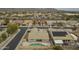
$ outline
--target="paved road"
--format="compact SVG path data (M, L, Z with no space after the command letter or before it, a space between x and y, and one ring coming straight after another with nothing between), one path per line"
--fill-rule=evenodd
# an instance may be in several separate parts
M3 50L14 50L17 46L21 39L27 29L27 27L22 27L20 28L21 30L12 40Z

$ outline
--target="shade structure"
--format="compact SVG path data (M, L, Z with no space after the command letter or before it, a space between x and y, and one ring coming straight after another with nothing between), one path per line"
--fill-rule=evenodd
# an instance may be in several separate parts
M63 44L63 41L61 40L54 40L55 44Z

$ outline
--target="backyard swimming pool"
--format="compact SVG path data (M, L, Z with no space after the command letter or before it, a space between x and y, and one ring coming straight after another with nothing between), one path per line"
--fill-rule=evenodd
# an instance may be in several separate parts
M34 44L29 45L31 46L45 46L47 45L36 43Z

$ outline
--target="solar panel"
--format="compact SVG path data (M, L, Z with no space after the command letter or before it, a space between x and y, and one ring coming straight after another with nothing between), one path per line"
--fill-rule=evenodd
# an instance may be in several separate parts
M66 36L67 34L67 32L61 32L57 31L59 32L52 32L53 36Z

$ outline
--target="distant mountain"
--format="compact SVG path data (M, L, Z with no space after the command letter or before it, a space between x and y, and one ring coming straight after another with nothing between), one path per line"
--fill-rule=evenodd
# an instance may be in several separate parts
M57 10L58 9L50 8L0 8L0 11L7 11L11 12L22 11L34 11L47 12L54 12L52 11L56 12Z
M7 11L11 12L22 11L34 11L47 12L58 12L58 10L61 11L74 12L79 12L79 8L0 8L0 11Z
M58 10L66 11L73 12L79 12L79 8L55 8Z

